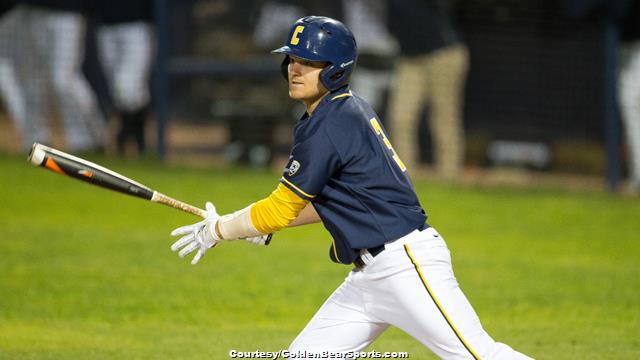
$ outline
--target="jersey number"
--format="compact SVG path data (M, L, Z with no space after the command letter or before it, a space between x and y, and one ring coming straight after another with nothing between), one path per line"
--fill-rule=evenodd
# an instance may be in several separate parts
M392 157L399 167L403 173L406 171L406 167L402 160L401 160L388 139L383 130L381 126L375 117L370 120L370 122L376 134L380 136L386 146L392 153Z

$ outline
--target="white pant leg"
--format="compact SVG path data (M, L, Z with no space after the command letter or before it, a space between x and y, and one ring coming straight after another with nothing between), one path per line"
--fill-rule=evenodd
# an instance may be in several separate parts
M13 68L15 79L19 87L13 88L12 91L22 92L23 107L24 115L22 123L22 140L24 149L28 150L33 142L49 143L51 136L47 111L48 101L45 95L47 86L45 65L42 59L42 53L37 45L36 36L41 30L38 25L38 17L34 15L33 7L26 5L18 5L12 12L16 28L11 38L15 43L13 57L14 55Z
M45 113L46 101L42 95L46 83L44 80L45 76L40 65L38 53L36 49L31 26L32 22L30 7L23 5L17 5L0 19L0 90L10 114L21 134L23 149L28 151L34 141L46 143L50 141L50 133Z
M81 15L69 12L41 10L39 15L44 26L45 33L40 37L40 45L45 51L45 56L49 66L50 78L62 118L65 132L65 138L67 147L72 150L84 150L103 145L106 138L106 124L98 109L95 95L83 74L81 67L84 55L85 18Z
M118 47L117 34L113 29L113 26L108 26L104 25L99 27L96 32L96 44L98 56L105 76L110 89L113 85L116 66L118 64L120 51Z
M387 329L388 325L371 316L366 309L362 291L355 285L354 277L359 275L352 271L345 280L325 302L306 326L289 347L290 353L331 351L340 352L360 351L365 348L379 336L383 331ZM305 357L295 357L299 359Z
M621 54L621 65L618 86L619 84L619 97L624 128L629 150L630 179L635 186L640 187L640 42L635 42L630 44L625 45Z
M18 130L24 134L26 124L25 120L26 114L25 102L23 90L21 84L18 82L15 68L12 59L0 56L0 93L10 116Z
M21 12L20 7L16 6L14 8L5 13L0 16L0 93L10 116L17 128L23 133L25 129L25 117L26 115L24 94L22 85L18 80L17 70L15 64L18 59L17 54L18 46L19 31L24 30L20 28Z
M370 314L404 331L422 343L443 359L531 359L515 351L506 345L494 341L483 329L477 315L459 287L452 270L450 254L445 242L435 230L431 228L421 232L417 232L387 246L387 249L376 257L373 263L364 268L362 280L359 285L366 289L365 297Z
M116 107L120 110L131 112L139 110L148 104L150 100L150 93L148 84L154 49L153 33L150 25L142 21L112 25L106 25L101 27L98 32L98 42L99 54L104 65L110 85Z

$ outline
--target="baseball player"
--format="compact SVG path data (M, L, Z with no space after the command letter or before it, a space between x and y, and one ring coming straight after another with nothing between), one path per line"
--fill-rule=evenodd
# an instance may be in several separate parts
M231 214L219 216L211 203L206 203L208 217L199 223L178 228L171 234L183 236L171 246L182 257L198 249L192 263L197 263L207 250L226 240L245 239L256 244L266 244L271 239L268 235L286 227L322 222L333 238L329 254L332 261L342 264L352 264L353 269L342 283L322 306L290 346L289 350L296 359L322 351L351 352L363 350L390 326L398 327L425 345L443 359L530 359L506 345L495 341L484 331L476 314L456 282L447 245L439 233L425 222L427 218L410 181L406 167L395 151L378 117L367 103L350 90L348 83L356 63L357 51L354 36L342 23L327 17L307 16L294 23L283 47L272 52L284 55L282 71L288 82L289 97L305 104L307 110L294 128L294 144L279 184L270 196Z

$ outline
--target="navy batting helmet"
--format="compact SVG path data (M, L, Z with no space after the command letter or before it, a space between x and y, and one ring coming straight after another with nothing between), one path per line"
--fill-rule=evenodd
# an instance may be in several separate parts
M342 23L331 18L319 16L307 16L296 21L293 25L284 46L272 51L272 53L285 54L285 58L282 64L282 72L286 79L290 55L310 61L322 61L330 63L320 72L320 81L328 90L333 91L347 84L355 67L357 58L357 48L355 38L349 29Z

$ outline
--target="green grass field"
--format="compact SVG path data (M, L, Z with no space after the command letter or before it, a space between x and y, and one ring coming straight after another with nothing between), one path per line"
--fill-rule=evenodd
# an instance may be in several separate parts
M208 253L196 267L169 250L171 229L197 220L193 216L106 190L102 190L28 165L24 158L0 154L0 359L228 359L230 349L274 351L285 348L349 271L349 267L332 264L327 256L330 239L320 224L282 231L267 248L243 243L225 244ZM568 191L547 188L513 189L466 187L419 181L415 184L432 223L448 241L459 282L492 337L539 359L640 359L640 200L620 198L603 193ZM247 170L197 170L162 166L158 164L101 159L101 163L176 198L202 206L205 200L213 200L221 213L234 210L268 194L277 185L278 173ZM434 359L430 352L404 333L392 328L369 348L376 351L409 351L411 359Z

